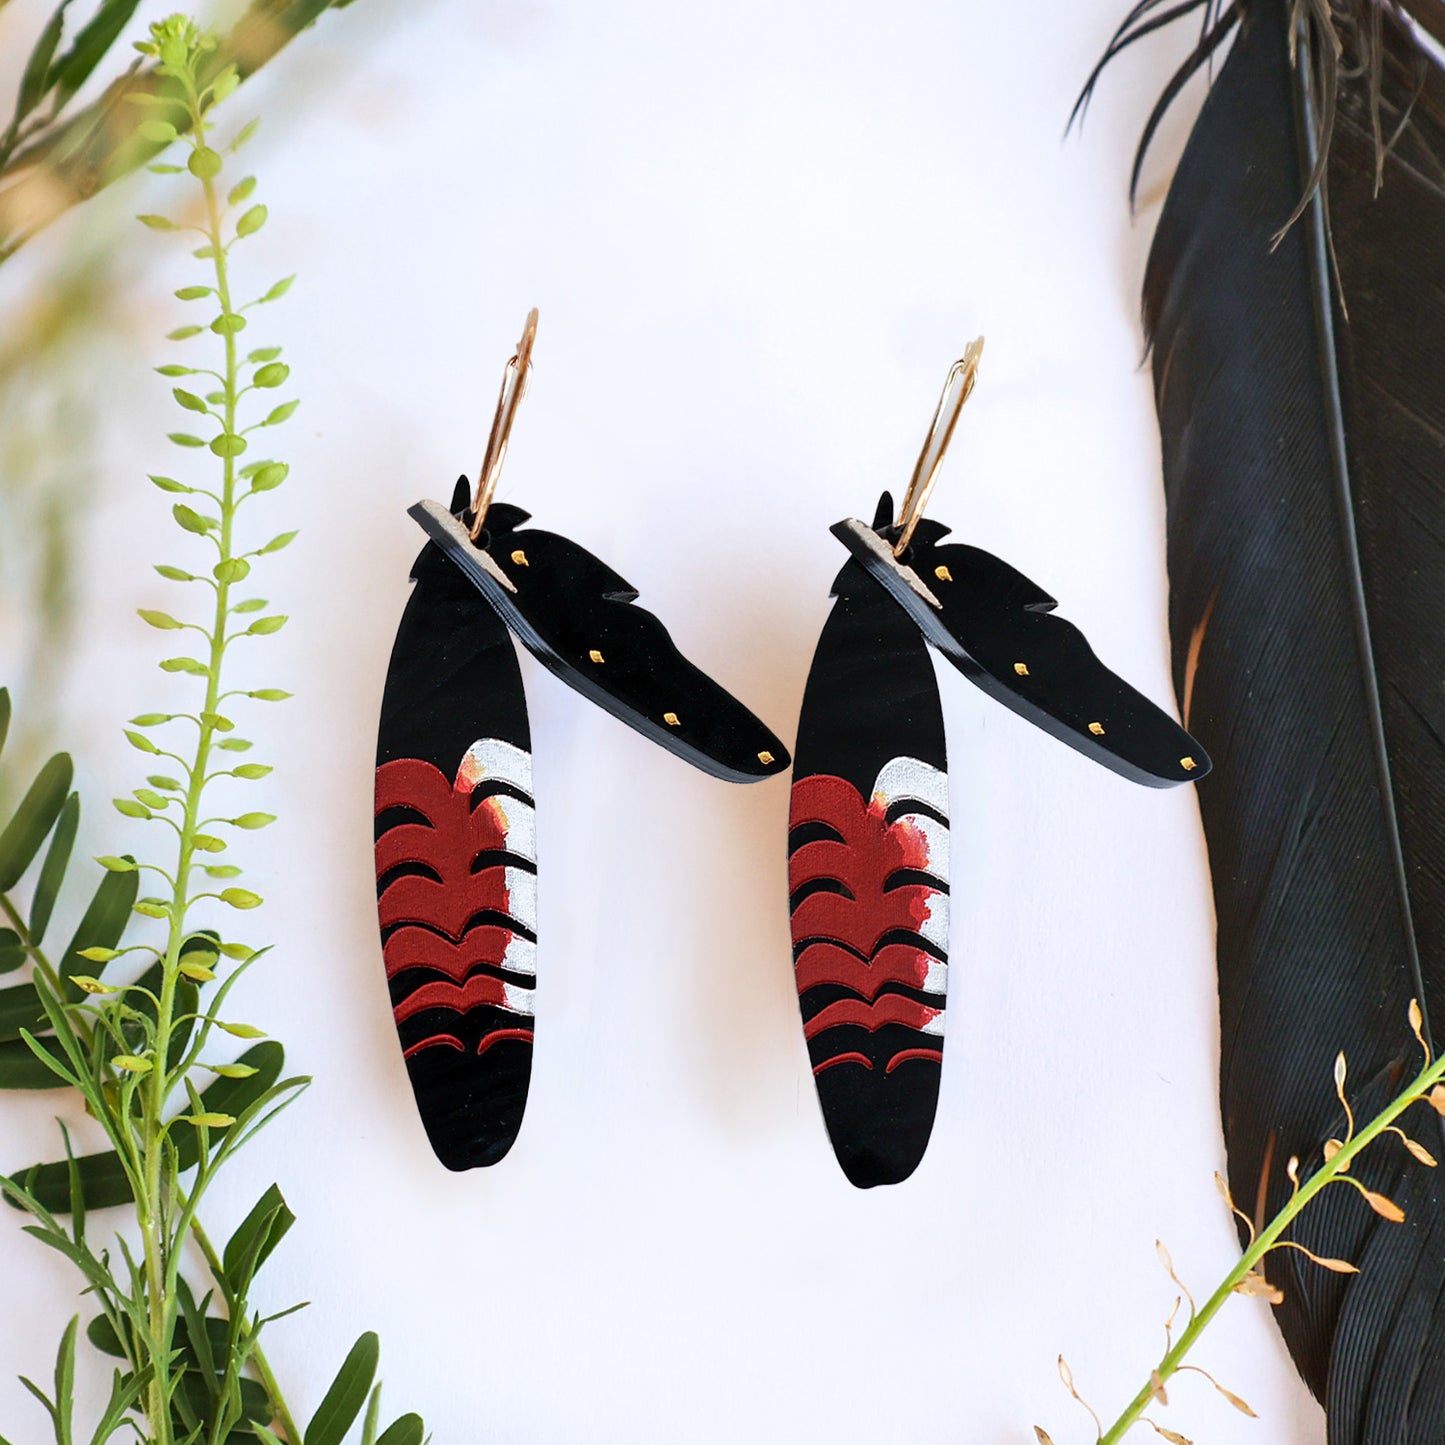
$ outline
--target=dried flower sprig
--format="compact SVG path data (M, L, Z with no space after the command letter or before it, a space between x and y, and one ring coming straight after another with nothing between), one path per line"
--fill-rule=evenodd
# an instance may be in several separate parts
M1388 1134L1398 1138L1415 1161L1425 1167L1437 1167L1436 1157L1403 1130L1398 1121L1412 1108L1422 1103L1445 1116L1445 1057L1435 1059L1423 1033L1423 1016L1417 1000L1410 1001L1408 1023L1425 1059L1420 1071L1382 1111L1362 1126L1358 1125L1346 1091L1348 1068L1343 1052L1335 1058L1332 1082L1346 1119L1345 1138L1326 1141L1318 1169L1301 1180L1299 1159L1290 1158L1285 1169L1292 1186L1291 1197L1275 1216L1260 1228L1235 1204L1225 1180L1216 1173L1215 1183L1226 1205L1246 1230L1250 1242L1238 1262L1198 1309L1177 1275L1166 1247L1155 1242L1161 1262L1181 1293L1165 1326L1166 1350L1147 1380L1120 1416L1105 1430L1099 1416L1080 1396L1068 1364L1059 1357L1060 1376L1072 1396L1091 1413L1099 1445L1117 1445L1136 1424L1146 1424L1172 1445L1191 1445L1185 1436L1160 1424L1147 1413L1154 1405L1168 1405L1167 1385L1184 1370L1203 1375L1235 1408L1252 1417L1255 1413L1245 1401L1219 1384L1199 1366L1184 1363L1206 1329L1233 1295L1240 1294L1279 1304L1285 1296L1265 1275L1266 1258L1277 1249L1298 1251L1320 1268L1343 1274L1359 1272L1349 1260L1324 1258L1285 1236L1311 1202L1332 1185L1353 1188L1372 1211L1391 1223L1403 1223L1407 1215L1392 1198L1370 1189L1349 1170L1363 1151ZM1172 1324L1185 1299L1189 1308L1188 1323L1175 1341ZM1035 1425L1039 1445L1054 1445L1047 1431Z

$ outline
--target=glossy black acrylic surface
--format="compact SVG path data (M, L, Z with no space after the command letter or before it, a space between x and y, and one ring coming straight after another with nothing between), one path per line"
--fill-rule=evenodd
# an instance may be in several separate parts
M634 603L638 591L583 547L558 534L524 526L529 514L507 504L492 504L482 536L473 544L466 534L467 512L459 518L433 503L420 503L410 513L481 593L525 646L551 671L626 724L709 774L728 781L751 782L785 771L791 761L784 745L751 711L679 653L660 620Z
M940 545L950 528L925 518L918 525L906 554L896 561L891 554L898 530L888 523L893 507L886 493L872 528L851 519L831 528L866 571L908 613L927 639L976 685L1038 727L1126 778L1148 786L1167 787L1203 778L1211 766L1206 752L1177 722L1103 665L1077 627L1052 613L1057 602L1032 581L992 554L965 544Z

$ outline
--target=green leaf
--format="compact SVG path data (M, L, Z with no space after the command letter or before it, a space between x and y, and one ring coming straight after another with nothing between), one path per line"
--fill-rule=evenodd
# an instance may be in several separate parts
M186 448L200 448L206 444L202 439L192 434L182 433L168 433L168 439L175 445Z
M99 1315L90 1321L86 1329L87 1338L98 1351L111 1357L119 1359L126 1359L126 1353L110 1320L105 1315Z
M224 840L208 834L197 833L193 837L193 844L200 851L211 853L224 851L227 845ZM220 746L224 748L228 745L223 741Z
M151 475L149 480L163 491L173 493L183 493L188 494L193 493L195 489L168 477Z
M12 1042L0 1043L0 1090L46 1090L67 1087L69 1082L47 1065L22 1038ZM36 1038L38 1048L62 1066L67 1066L66 1056L61 1046L52 1038ZM61 1164L62 1175L67 1179L66 1190L68 1195L68 1170Z
M179 793L184 791L182 784L177 780L165 775L148 775L147 780L152 786L161 790Z
M295 1217L289 1209L278 1187L274 1183L263 1194L231 1236L223 1251L223 1283L231 1299L244 1299L249 1292L251 1281L295 1222Z
M243 764L232 770L233 776L248 780L258 780L264 778L273 770L271 766L255 763Z
M235 457L244 453L248 444L245 438L236 434L223 432L214 438L210 444L210 450L219 457Z
M373 1382L379 1355L379 1340L375 1333L367 1332L357 1340L304 1432L304 1445L340 1445L364 1406Z
M249 890L236 887L232 887L221 891L219 895L221 901L234 908L245 910L253 909L261 905L263 900L260 896Z
M184 503L176 503L172 509L172 514L178 525L188 532L199 535L204 535L219 525L215 520L201 515Z
M130 871L107 871L57 966L62 979L83 970L81 951L92 947L115 948L120 943L138 892L140 873L133 867ZM80 991L68 985L62 990L67 1001L74 1002L81 997ZM122 861L134 864L134 860L126 856Z
M0 990L0 1041L18 1040L22 1029L36 1034L48 1027L48 1020L37 990L33 984L25 983Z
M234 724L230 719L218 713L210 711L202 711L199 716L202 723L216 731L229 732L233 730Z
M150 755L157 755L160 751L159 747L142 733L131 729L124 730L124 735L132 747L141 752Z
M176 223L165 217L155 214L147 214L136 217L141 223L154 230L167 231L175 231L181 228Z
M236 613L250 613L261 609L268 605L265 599L257 598L251 598L236 604L231 610Z
M67 99L78 90L113 44L137 7L139 0L104 0L96 14L78 33L70 49L52 68L51 82L60 93L62 100Z
M291 698L293 694L285 690L273 688L266 688L251 691L246 695L252 699L270 702L279 702Z
M265 304L282 298L290 289L296 278L292 275L278 281L262 296L258 300L258 304Z
M79 821L80 803L78 794L73 793L67 798L51 839L31 903L29 926L31 942L38 947L42 942L69 863Z
M298 534L298 531L294 530L276 536L258 550L258 556L277 552L288 546Z
M237 1061L256 1069L255 1075L238 1080L220 1078L199 1095L205 1110L238 1116L275 1086L284 1065L284 1051L279 1043L267 1040L246 1050ZM129 1203L133 1196L119 1157L112 1151L77 1158L76 1163L87 1209L107 1208ZM69 1170L64 1160L17 1171L13 1177L26 1182L35 1199L55 1215L70 1213ZM170 1131L182 1171L192 1168L198 1159L198 1141L192 1127L175 1123ZM0 1053L9 1046L0 1044Z
M165 579L181 582L190 582L198 580L195 575L178 568L165 564L156 564L154 570Z
M242 1079L252 1076L256 1071L249 1066L233 1063L231 1064L214 1064L205 1066L218 1076L230 1079Z
M154 1068L154 1062L142 1057L131 1055L115 1055L110 1061L113 1066L123 1072L138 1074L150 1073Z
M96 858L96 862L109 871L119 873L136 871L137 867L134 861L128 858L118 857L111 855L103 855Z
M252 363L263 363L272 361L281 355L282 349L279 345L255 350L248 354L247 360Z
M212 1129L221 1129L228 1128L236 1122L234 1116L223 1113L208 1111L203 1113L181 1116L181 1122L193 1125L197 1128Z
M175 291L176 298L185 301L201 299L214 294L214 288L210 286L194 285L181 288ZM195 368L184 368L177 366L157 367L158 372L163 375L177 375L194 374Z
M187 167L192 175L200 179L211 179L220 173L223 164L221 155L210 147L202 145L193 149L187 161Z
M204 400L193 393L178 387L172 389L173 398L185 409L190 411L204 414L208 412L208 406Z
M187 325L173 330L166 334L166 339L176 341L185 340L199 334L204 328L198 325Z
M139 715L129 720L134 727L151 727L161 725L174 720L174 714L148 713Z
M263 205L257 205L245 212L239 219L236 226L236 234L240 237L248 236L260 230L265 223L268 215L267 208Z
M112 799L115 810L125 816L136 819L148 819L151 815L151 811L143 804L133 799L127 798Z
M260 425L267 426L279 425L291 417L300 405L299 399L295 399L273 409Z
M22 76L14 118L15 123L22 121L38 106L54 82L51 78L51 63L62 34L64 16L69 0L62 0L45 25L32 50Z
M423 1418L414 1413L409 1413L397 1419L378 1439L377 1445L422 1445L425 1429Z
M280 362L273 362L260 367L253 376L253 383L256 387L269 389L282 385L288 378L290 374L290 366Z
M251 488L253 492L266 492L280 486L286 479L289 474L289 464L272 462L260 468L251 480Z
M251 635L270 635L282 629L287 621L286 615L273 615L257 619L247 629L247 633Z
M106 963L121 955L118 950L95 947L82 950L79 956L93 963Z
M166 807L168 800L150 788L139 788L135 790L135 797L148 807L157 811L162 810Z
M163 659L158 665L162 670L173 673L177 672L200 676L207 676L207 668L201 663L195 659L186 657Z
M249 740L238 738L227 738L222 740L217 744L219 748L227 751L242 752L249 750L253 745Z
M73 766L69 755L61 753L51 758L41 770L0 837L0 891L8 891L19 881L58 819L68 797L73 774Z
M137 128L138 132L142 139L157 145L167 145L176 139L178 135L177 127L170 122L162 119L148 119L141 122Z
M237 206L243 203L254 191L257 183L255 176L249 176L237 183L230 191L227 198L227 205L232 206Z
M210 324L210 329L214 334L226 336L234 335L245 329L247 322L247 318L239 313L233 312L226 312L216 317Z
M265 827L276 820L274 815L262 812L251 812L239 816L230 820L232 825L244 830L257 830Z

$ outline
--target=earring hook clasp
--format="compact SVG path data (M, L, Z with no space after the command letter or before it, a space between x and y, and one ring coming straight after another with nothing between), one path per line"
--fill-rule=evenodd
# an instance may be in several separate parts
M507 362L482 466L480 470L473 505L473 519L469 529L469 537L474 543L480 537L499 479L517 409L528 388L531 372L531 358L539 316L535 306L527 315L522 336L512 357Z
M919 455L899 512L900 535L892 550L895 558L902 556L910 544L913 534L931 495L942 460L951 441L963 406L968 400L976 382L985 338L979 337L968 345L963 356L951 367L927 436Z

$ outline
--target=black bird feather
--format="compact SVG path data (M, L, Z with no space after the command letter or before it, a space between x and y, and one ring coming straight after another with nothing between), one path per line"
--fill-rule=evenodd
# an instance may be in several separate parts
M1445 81L1406 15L1390 4L1251 0L1214 18L1184 69L1191 74L1236 31L1172 183L1150 257L1143 295L1163 444L1175 675L1189 726L1212 752L1215 773L1200 793L1217 912L1223 1121L1234 1197L1274 1213L1288 1195L1287 1159L1312 1167L1345 1123L1329 1081L1336 1053L1346 1053L1357 1115L1381 1106L1419 1061L1405 1017L1414 997L1445 1042L1445 427ZM1437 1445L1445 1436L1445 1182L1388 1139L1365 1156L1357 1176L1407 1211L1403 1225L1380 1219L1352 1189L1330 1189L1305 1211L1294 1237L1317 1253L1355 1262L1358 1275L1323 1272L1294 1250L1272 1256L1271 1275L1286 1295L1276 1317L1305 1381L1327 1408L1331 1445ZM1442 1136L1424 1110L1406 1122L1435 1154ZM1113 48L1157 8L1137 7Z

